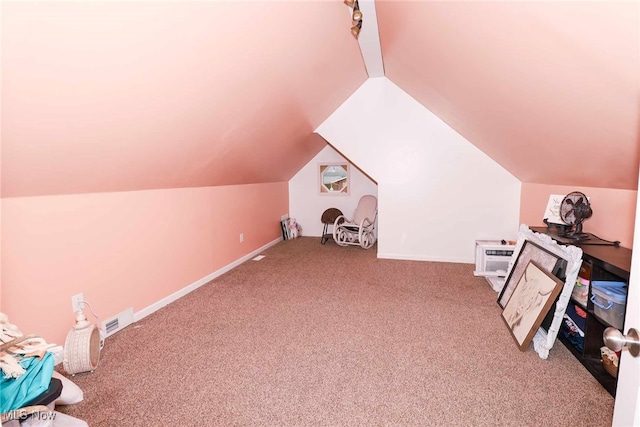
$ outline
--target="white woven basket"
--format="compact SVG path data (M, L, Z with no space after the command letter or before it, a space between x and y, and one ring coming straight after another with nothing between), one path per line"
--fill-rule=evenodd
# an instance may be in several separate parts
M81 329L71 329L66 338L64 349L64 356L63 363L64 369L67 373L72 374L83 372L94 371L98 364L100 353L100 336L99 329L93 324Z

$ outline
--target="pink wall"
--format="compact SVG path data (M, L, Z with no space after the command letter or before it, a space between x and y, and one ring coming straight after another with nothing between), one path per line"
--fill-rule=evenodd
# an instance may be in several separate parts
M603 239L620 241L622 246L631 248L633 244L633 237L637 195L637 191L600 188L559 186L527 183L522 183L520 221L530 226L544 225L543 218L550 194L567 194L573 191L581 191L589 197L593 211L592 217L583 223L583 231L592 233Z
M288 212L288 188L286 182L266 184L53 196L2 199L3 236L1 248L4 255L2 262L3 285L1 291L2 311L26 333L37 333L49 341L62 345L74 318L71 308L70 297L80 291L102 319L111 317L131 307L137 312L280 237L279 222L281 215ZM244 244L238 241L241 231L245 238Z

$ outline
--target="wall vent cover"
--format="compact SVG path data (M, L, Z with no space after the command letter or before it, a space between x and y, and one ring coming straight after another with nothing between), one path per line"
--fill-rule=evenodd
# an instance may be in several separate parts
M133 308L129 308L116 316L106 320L103 322L103 326L106 333L106 338L133 323Z

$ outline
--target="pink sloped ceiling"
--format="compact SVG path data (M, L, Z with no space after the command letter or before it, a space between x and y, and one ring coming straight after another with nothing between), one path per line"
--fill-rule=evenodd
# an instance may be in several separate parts
M165 2L11 2L3 4L2 27L3 197L213 186L286 181L327 144L312 131L367 78L360 52L348 29L350 22L343 2Z
M640 2L605 2L409 1L378 1L376 2L386 76L487 154L525 183L637 190L640 146Z

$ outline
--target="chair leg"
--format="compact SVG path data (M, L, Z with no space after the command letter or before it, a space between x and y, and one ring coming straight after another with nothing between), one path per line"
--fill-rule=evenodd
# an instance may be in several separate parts
M364 231L361 236L360 245L363 249L368 249L373 246L376 240L375 235L370 231Z
M346 246L350 243L348 243L349 238L347 234L342 228L338 227L334 230L334 234L333 236L335 241L337 245L342 246Z
M328 228L328 224L325 223L324 226L321 239L321 244L325 244L328 240L327 232Z

